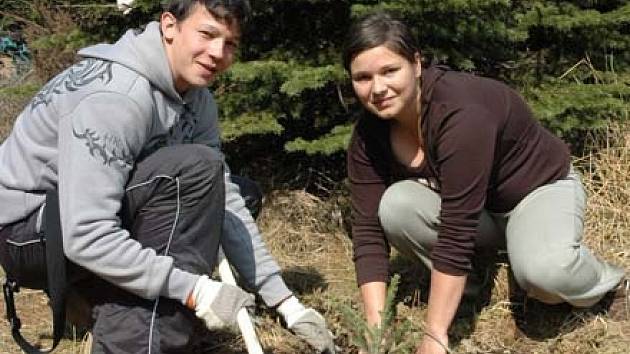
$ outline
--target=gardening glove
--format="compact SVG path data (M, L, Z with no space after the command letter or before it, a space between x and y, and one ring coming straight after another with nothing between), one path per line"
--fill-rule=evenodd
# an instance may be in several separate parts
M124 15L126 15L131 12L131 11L133 8L132 6L135 0L117 0L117 6L118 10L123 12Z
M325 320L322 315L313 309L304 307L295 296L291 296L278 307L278 311L283 317L289 330L302 339L318 351L318 353L335 354L336 350L333 340L333 335L327 328Z
M193 303L191 307L194 309L195 315L203 321L209 330L213 330L228 327L235 328L237 321L237 313L242 308L253 307L255 304L253 295L246 292L238 287L212 280L208 276L204 275L198 279L191 295Z

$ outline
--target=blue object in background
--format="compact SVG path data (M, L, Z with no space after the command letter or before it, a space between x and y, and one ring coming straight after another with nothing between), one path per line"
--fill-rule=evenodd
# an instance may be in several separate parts
M26 64L30 62L30 52L25 42L17 42L8 36L0 37L0 53L10 56L16 64Z
M5 55L10 57L15 65L15 75L20 75L27 72L31 65L31 55L29 50L25 42L21 40L16 41L12 37L8 36L2 36L0 39L0 55L4 54Z

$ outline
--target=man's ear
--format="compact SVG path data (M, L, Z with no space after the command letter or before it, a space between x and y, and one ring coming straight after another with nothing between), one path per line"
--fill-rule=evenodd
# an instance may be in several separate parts
M163 12L160 17L160 27L163 38L168 41L172 40L177 30L177 20L173 14L169 12Z

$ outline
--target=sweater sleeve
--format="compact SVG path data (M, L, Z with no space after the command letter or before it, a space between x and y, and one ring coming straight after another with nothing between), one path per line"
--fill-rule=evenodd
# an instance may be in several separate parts
M347 155L348 176L350 184L352 213L352 236L354 260L358 286L373 281L386 282L389 276L389 247L383 230L378 218L378 206L386 188L386 183L381 175L377 171L374 161L368 157L365 143L358 132L358 128L355 127L350 143Z
M434 268L447 274L462 275L470 271L472 258L474 253L474 238L476 237L480 214L484 206L493 164L498 128L496 121L491 119L485 109L479 106L471 106L464 108L458 108L446 113L446 117L438 130L435 143L436 159L441 190L441 200L440 225L438 229L438 240L431 254Z
M256 291L268 306L275 306L292 294L281 277L281 269L267 249L260 232L254 220L246 206L238 186L231 181L229 166L225 163L225 215L221 239L221 246L231 265L235 268L246 288ZM202 115L194 139L195 143L206 145L220 149L220 132L218 120L217 106L211 94L204 92L203 101L201 108Z
M246 288L254 290L259 294L267 306L274 307L292 294L281 277L281 270L273 257L268 251L261 234L242 197L238 186L231 181L228 168L225 178L226 186L226 209L221 244L227 258L237 271Z
M106 92L93 94L86 98L70 113L60 119L58 135L59 146L58 179L64 251L70 260L113 284L144 298L151 299L161 295L179 299L186 296L180 290L192 288L196 279L195 275L180 270L174 271L172 257L157 255L153 249L142 247L140 243L130 237L129 232L123 228L118 214L125 191L125 186L137 155L146 139L147 130L141 121L141 117L149 115L129 98L121 94Z

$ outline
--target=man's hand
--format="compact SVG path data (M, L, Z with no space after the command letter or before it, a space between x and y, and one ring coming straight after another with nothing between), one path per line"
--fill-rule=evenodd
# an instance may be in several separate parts
M291 296L278 307L278 311L283 317L287 325L287 328L314 348L320 353L335 354L336 350L333 340L333 335L327 328L325 320L321 314L311 308L305 308L298 300L295 296Z
M254 296L244 291L238 287L211 280L208 276L203 275L198 280L187 302L187 306L195 311L195 315L203 321L208 329L213 330L228 327L236 328L237 314L240 309L246 307L252 307L255 305Z

